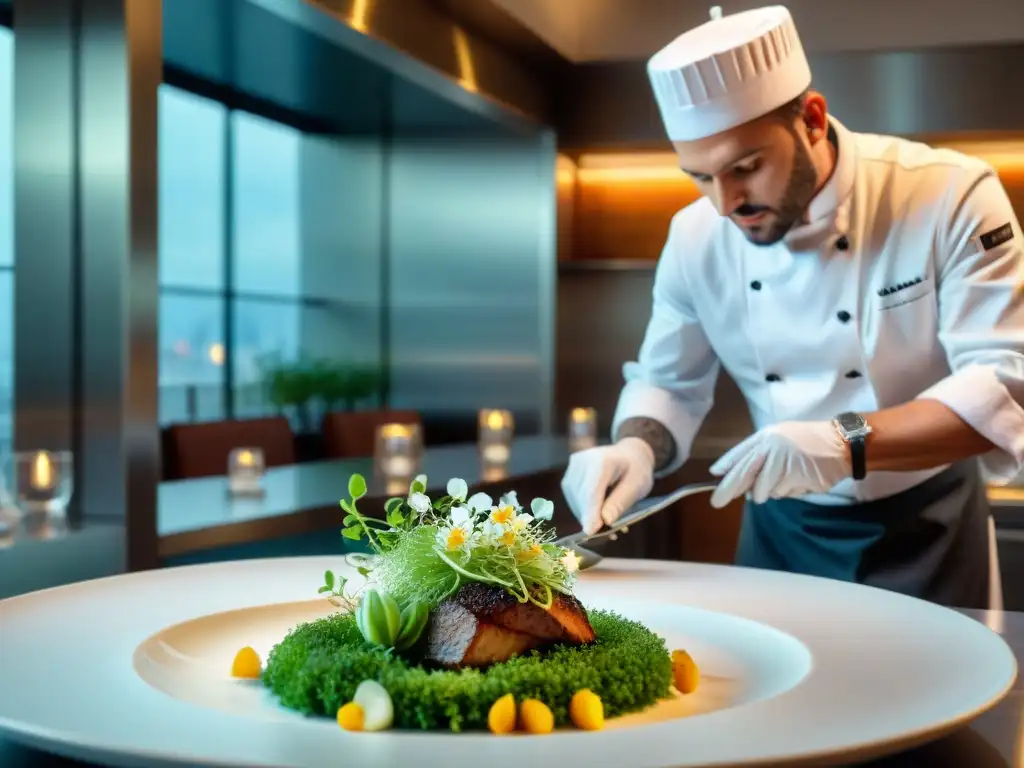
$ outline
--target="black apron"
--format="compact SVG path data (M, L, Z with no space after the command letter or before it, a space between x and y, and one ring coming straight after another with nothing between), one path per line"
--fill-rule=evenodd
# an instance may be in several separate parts
M845 506L819 505L796 499L773 499L759 505L748 501L745 507L736 556L736 565L814 575L880 587L955 608L989 608L989 508L986 491L976 460L959 463L914 487L884 499Z

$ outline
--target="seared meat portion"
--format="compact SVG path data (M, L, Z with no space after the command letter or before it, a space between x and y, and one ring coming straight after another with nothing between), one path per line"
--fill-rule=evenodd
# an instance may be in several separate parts
M433 614L426 635L426 659L451 667L486 666L538 647L558 643L579 645L595 641L596 636L582 605L573 597L558 595L549 611L530 603L522 604L501 588L479 583L469 583L442 603Z
M451 600L445 600L432 615L426 638L426 659L450 667L483 667L523 653L541 644L543 639L483 622L468 609Z
M451 599L468 609L481 620L502 627L535 636L547 641L564 642L572 644L585 644L593 641L596 637L584 609L575 597L557 594L550 609L546 610L530 603L522 604L504 589L481 583L469 583L461 588Z

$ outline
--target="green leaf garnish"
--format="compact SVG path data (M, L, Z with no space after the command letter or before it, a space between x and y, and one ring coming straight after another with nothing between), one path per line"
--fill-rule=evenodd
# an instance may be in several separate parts
M367 491L367 485L365 479L359 474L354 474L349 478L348 488L349 494L353 501L356 501L366 495Z

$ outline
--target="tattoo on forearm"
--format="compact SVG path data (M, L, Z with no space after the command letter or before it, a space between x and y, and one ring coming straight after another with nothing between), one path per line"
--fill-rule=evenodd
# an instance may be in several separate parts
M655 467L656 471L661 469L668 465L675 457L677 448L673 436L667 428L657 420L645 417L633 417L623 421L616 434L616 440L625 437L637 437L642 439L652 447L655 457Z

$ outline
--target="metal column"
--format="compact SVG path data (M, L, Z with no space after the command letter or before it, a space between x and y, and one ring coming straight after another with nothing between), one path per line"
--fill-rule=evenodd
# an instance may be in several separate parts
M157 89L162 77L161 0L15 0L15 408L15 449L69 449L75 452L76 472L72 519L87 526L91 521L122 522L125 529L125 565L132 570L156 566L156 502L159 473L159 435L157 421Z

